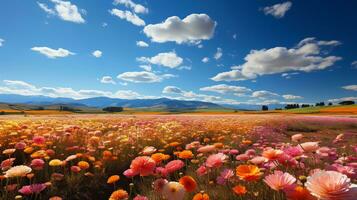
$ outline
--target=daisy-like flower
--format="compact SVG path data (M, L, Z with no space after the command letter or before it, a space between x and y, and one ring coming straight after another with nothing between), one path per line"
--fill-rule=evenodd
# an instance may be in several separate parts
M319 149L320 148L319 146L319 142L304 142L306 143L302 143L301 142L300 147L304 152L313 152Z
M211 155L207 158L206 162L206 166L212 168L218 168L222 166L222 165L228 157L228 156L222 153L219 153Z
M156 165L156 163L151 157L145 156L141 156L137 157L131 162L130 169L132 169L134 173L140 174L140 176L147 176L153 173Z
M190 176L184 176L179 179L179 183L182 184L187 192L191 192L195 190L197 188L197 184L195 180Z
M229 169L227 169L223 170L220 174L221 175L217 177L217 183L221 185L225 185L229 180L230 179L234 176L234 174L233 170Z
M295 183L296 179L296 178L288 173L276 170L274 173L269 175L264 178L264 182L271 188L274 190L278 191L288 187Z
M310 192L314 196L322 200L351 200L355 198L357 194L355 190L351 190L351 183L349 178L345 175L341 173L334 171L319 171L308 177L307 178L306 187Z
M109 199L110 200L125 200L129 198L129 194L124 190L123 189L119 189L119 190L114 191L111 195Z
M169 200L181 200L183 199L185 194L185 190L183 185L177 182L171 181L173 182L168 182L164 187L162 193L165 198Z
M257 166L253 165L239 165L236 169L236 174L240 179L248 181L254 181L259 179L262 174Z
M18 165L20 166L15 166L10 168L10 169L5 172L5 177L10 178L15 177L19 177L24 176L29 173L31 173L32 169L30 167L23 165Z

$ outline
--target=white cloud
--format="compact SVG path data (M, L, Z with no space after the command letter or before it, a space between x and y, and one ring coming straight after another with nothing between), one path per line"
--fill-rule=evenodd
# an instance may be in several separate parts
M202 60L203 63L205 63L209 62L209 58L208 57L204 57Z
M239 94L246 93L251 91L251 89L245 87L222 84L218 84L220 85L215 85L207 87L200 88L201 91L205 91L216 92L221 94L232 93Z
M114 8L108 12L111 14L120 18L120 19L124 19L133 24L137 26L145 26L145 21L143 20L138 16L136 14L129 11L124 11Z
M116 83L111 76L103 76L100 81L101 83L108 84L116 84Z
M146 97L141 95L133 91L129 90L119 90L115 92L87 89L75 90L71 88L61 87L38 87L23 81L15 80L3 80L4 86L0 86L0 94L8 94L31 95L40 95L52 97L64 97L78 99L103 96L107 97L116 98L132 99L137 98L144 98Z
M287 100L293 100L297 99L301 99L304 97L292 95L290 94L285 94L287 95L282 95L283 98Z
M77 23L85 23L85 21L82 16L81 12L85 14L87 12L83 9L79 10L77 6L73 4L69 1L55 0L49 0L54 4L54 8L49 8L46 4L38 2L37 3L41 9L45 11L48 14L52 15L56 15L63 20L72 22Z
M251 79L255 79L256 77L268 74L273 74L294 71L298 71L309 72L317 70L322 70L334 65L335 62L342 59L341 57L331 56L324 57L324 55L321 51L321 48L325 46L334 46L339 45L334 41L317 41L313 38L308 38L303 40L295 47L289 49L285 47L275 47L270 49L252 50L245 58L245 63L241 65L241 70L235 69L234 70L217 74L212 80L219 81L235 81Z
M276 4L272 6L268 6L263 8L264 13L267 15L271 15L277 18L281 18L285 16L286 12L291 8L292 4L292 2L287 1L287 2L279 4Z
M208 15L204 14L191 14L181 20L178 16L174 16L167 18L164 22L156 24L151 24L147 25L144 29L144 33L154 42L162 43L167 42L175 42L179 44L186 43L198 43L202 40L208 40L213 37L216 25L216 22L211 19Z
M143 5L134 3L132 0L114 0L114 4L116 5L121 4L125 5L127 7L132 8L135 13L139 13L144 14L149 12L148 8L144 7Z
M2 44L6 41L4 39L0 38L0 47L4 45Z
M330 102L334 102L349 101L357 101L357 97L343 97L341 98L331 99L327 100Z
M138 61L143 62L159 65L171 68L175 68L179 66L183 63L183 59L181 57L177 56L175 52L168 52L164 53L160 53L155 56L150 58L148 57L141 57L137 58Z
M354 60L351 64L352 67L357 69L357 59L355 62Z
M174 93L179 94L183 93L184 91L179 88L175 86L167 86L163 89L162 93L166 94L170 94Z
M48 57L49 58L55 58L66 57L70 55L74 55L76 54L66 49L61 48L55 49L54 49L47 47L34 47L30 49L33 51L36 51Z
M349 85L341 87L346 90L348 90L357 91L357 85Z
M149 47L149 46L146 42L142 41L136 41L136 45L140 47Z
M103 22L102 24L102 28L103 26L104 28L108 26L109 25L105 22Z
M50 9L47 5L43 3L37 2L38 6L47 13L51 15L55 15L57 13L52 9Z
M125 81L137 83L148 83L161 82L162 80L170 78L175 77L174 75L170 74L157 75L157 74L151 72L145 71L136 71L132 72L125 72L121 74L118 75L117 78Z
M237 38L237 34L233 34L233 36L232 36L235 41Z
M274 97L280 96L277 94L269 91L263 90L259 91L256 91L252 93L251 97L256 98L264 99Z
M102 51L98 50L96 50L92 52L92 55L97 58L98 58L102 56Z
M223 56L223 53L221 48L217 48L217 51L214 55L214 59L218 60L219 59Z
M141 66L138 66L146 71L152 71L152 67L149 65L139 65Z

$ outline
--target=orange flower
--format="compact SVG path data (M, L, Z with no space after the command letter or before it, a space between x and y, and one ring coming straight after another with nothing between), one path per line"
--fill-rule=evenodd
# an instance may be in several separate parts
M119 175L113 175L111 176L107 179L107 183L110 184L117 183L115 182L119 181L120 177Z
M112 156L112 153L110 151L106 150L105 151L104 150L102 154L104 158L108 158Z
M167 160L171 157L170 156L162 153L154 153L156 154L152 154L151 157L156 163L160 163L162 161Z
M120 189L115 191L111 194L111 195L109 199L110 200L121 200L128 199L129 195L128 194L125 190Z
M190 176L184 176L179 179L179 183L184 186L184 187L187 192L191 192L195 190L197 186L197 184L195 180Z
M236 169L236 173L239 178L243 180L250 181L254 181L259 179L261 175L260 169L257 166L253 165L239 165Z
M178 156L179 158L184 159L190 159L194 156L193 155L192 151L188 150L183 150L185 151L180 152Z
M179 146L181 144L178 142L171 142L169 145L169 146L174 147Z
M262 156L270 160L275 160L279 158L283 153L284 152L280 150L270 149L265 151L262 154Z
M241 196L239 195L244 195L247 191L245 186L239 185L236 186L232 188L232 189L235 194Z
M250 140L244 140L243 139L242 144L248 145L252 144L252 141Z
M84 161L79 161L77 165L83 170L88 169L90 166L88 162Z
M214 146L219 149L223 148L224 146L224 144L222 143L214 143Z
M202 193L199 193L195 195L194 196L192 200L209 200L209 195L205 194L207 193L200 192Z

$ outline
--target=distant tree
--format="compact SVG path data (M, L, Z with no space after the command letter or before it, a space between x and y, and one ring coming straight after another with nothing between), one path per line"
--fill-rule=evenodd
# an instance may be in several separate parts
M116 107L110 106L112 107L106 107L102 109L103 111L110 112L122 112L123 111L123 107Z
M262 108L263 112L264 111L270 110L269 109L267 105L263 105Z
M298 104L287 104L285 107L285 109L291 109L300 108L300 105Z
M5 115L5 113L6 112L2 111L1 110L0 115Z
M311 106L308 104L302 104L301 106L302 108L309 107Z
M325 106L325 103L323 102L318 102L320 103L316 103L316 106Z
M44 107L40 106L35 110L44 110Z
M352 105L356 103L353 101L343 101L338 104L343 105Z
M328 104L328 106L332 106L333 105L330 101Z

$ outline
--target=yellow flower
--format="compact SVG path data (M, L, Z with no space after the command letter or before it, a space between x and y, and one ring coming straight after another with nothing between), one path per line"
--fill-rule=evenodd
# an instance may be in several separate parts
M63 164L63 161L62 161L58 159L54 159L50 161L49 164L49 165L53 167L60 166Z

